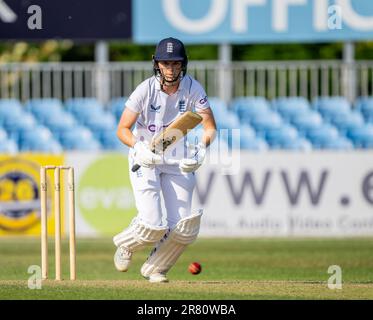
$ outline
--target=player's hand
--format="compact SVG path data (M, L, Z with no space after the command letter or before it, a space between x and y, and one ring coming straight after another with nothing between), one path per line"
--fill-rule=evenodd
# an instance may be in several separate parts
M180 161L179 166L182 172L193 172L197 170L203 163L206 153L206 148L204 144L202 143L197 144L199 145L193 145L188 148L194 148L195 152L194 151L194 156L191 158L185 158Z
M135 160L136 163L145 168L151 168L155 166L153 165L159 164L163 161L161 156L154 153L149 149L149 144L145 142L139 141L134 145L135 152L134 156Z

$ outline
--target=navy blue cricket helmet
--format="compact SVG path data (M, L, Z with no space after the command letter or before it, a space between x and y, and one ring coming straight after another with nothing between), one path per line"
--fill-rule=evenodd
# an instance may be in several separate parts
M160 73L158 66L159 61L182 61L182 75L183 77L186 73L188 61L185 48L183 43L179 40L171 37L164 39L160 41L156 47L155 54L153 55L154 71L155 75L159 75Z

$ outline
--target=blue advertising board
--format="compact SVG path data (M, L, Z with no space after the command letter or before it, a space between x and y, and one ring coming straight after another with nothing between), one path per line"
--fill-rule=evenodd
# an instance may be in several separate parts
M150 0L133 0L133 41L139 43L154 43L165 37L171 36L179 38L188 43L260 43L283 42L319 42L364 40L373 39L373 0L367 0Z

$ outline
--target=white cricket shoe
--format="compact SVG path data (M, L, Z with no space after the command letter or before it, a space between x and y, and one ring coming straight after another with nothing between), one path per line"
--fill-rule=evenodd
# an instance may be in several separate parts
M117 249L114 256L114 263L117 270L121 272L126 272L128 269L130 265L132 256L132 253L128 248L121 246L117 248Z
M154 283L165 283L169 281L165 274L161 273L156 273L152 274L148 277L149 281L149 282Z

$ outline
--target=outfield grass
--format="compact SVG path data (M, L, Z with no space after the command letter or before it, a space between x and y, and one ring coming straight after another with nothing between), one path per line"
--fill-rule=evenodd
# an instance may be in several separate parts
M373 299L373 238L355 239L200 239L187 250L169 274L170 283L162 284L151 284L141 277L139 271L146 258L147 251L135 253L131 269L126 273L120 273L115 270L112 260L115 249L110 239L77 239L77 266L78 280L74 282L68 281L56 282L52 280L44 281L41 290L29 290L26 281L31 276L27 272L29 265L40 265L40 243L38 239L28 238L5 238L0 240L0 299L148 299L218 299ZM342 268L343 286L342 290L332 290L328 288L327 281L330 276L327 272L329 265L338 265ZM63 278L68 280L68 249L67 242L63 242ZM198 260L202 265L202 274L192 275L187 270L189 263ZM54 276L52 242L50 244L50 277Z

